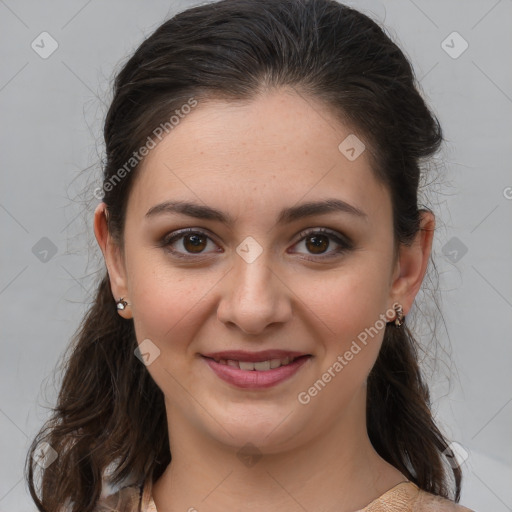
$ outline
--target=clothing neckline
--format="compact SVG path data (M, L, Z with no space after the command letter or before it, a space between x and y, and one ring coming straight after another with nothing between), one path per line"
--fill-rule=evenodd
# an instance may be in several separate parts
M394 495L401 491L405 489L417 492L419 492L419 487L414 483L408 480L404 480L389 489L366 505L366 506L359 510L354 512L364 512L384 501ZM402 508L396 509L396 512L401 512ZM409 509L403 508L404 512Z
M419 492L418 486L409 480L405 480L395 485L373 500L364 507L354 512L364 512L390 497L400 491L405 488ZM141 512L158 512L152 494L152 489L153 485L150 479L145 482L141 486Z

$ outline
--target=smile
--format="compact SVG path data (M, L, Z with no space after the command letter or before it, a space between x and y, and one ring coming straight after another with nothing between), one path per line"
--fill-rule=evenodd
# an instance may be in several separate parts
M256 361L247 361L235 359L227 359L208 357L203 355L202 358L218 378L238 388L265 389L281 383L289 379L293 376L313 358L310 354L305 355L289 356L282 358L277 357Z
M282 359L271 359L258 362L244 361L235 360L231 359L217 359L213 358L216 362L222 364L237 368L246 371L266 371L288 365L289 364L297 359L297 357L292 358L286 357Z

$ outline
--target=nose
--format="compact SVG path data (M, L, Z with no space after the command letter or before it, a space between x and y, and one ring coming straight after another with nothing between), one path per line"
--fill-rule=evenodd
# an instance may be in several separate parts
M223 283L222 295L217 310L217 318L226 325L231 327L236 326L245 333L254 335L262 333L269 325L286 323L292 316L291 292L277 272L271 268L268 261L263 254L250 264L239 257L235 259L234 266Z

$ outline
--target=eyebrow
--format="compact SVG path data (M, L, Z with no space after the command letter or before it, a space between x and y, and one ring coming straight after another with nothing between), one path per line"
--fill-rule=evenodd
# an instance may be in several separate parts
M286 224L307 217L335 212L346 213L364 219L368 217L366 213L354 206L346 202L336 198L330 198L325 200L313 202L309 202L283 209L279 214L277 224ZM151 218L163 214L181 214L200 219L217 221L225 224L231 226L234 222L231 216L217 209L205 205L184 201L166 201L150 208L144 218Z

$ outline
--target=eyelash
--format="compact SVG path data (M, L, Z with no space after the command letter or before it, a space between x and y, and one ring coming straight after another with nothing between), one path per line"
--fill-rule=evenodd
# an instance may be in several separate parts
M294 246L300 243L310 236L321 234L326 235L329 239L334 241L342 247L329 256L321 255L314 257L302 257L306 260L316 262L334 258L352 249L353 245L351 241L345 237L341 237L335 232L325 228L313 228L299 232L300 239L294 245ZM213 241L211 237L205 232L201 230L193 228L187 228L167 235L160 241L159 246L167 250L175 257L182 259L196 259L201 258L204 254L196 256L182 254L169 247L172 243L183 238L184 236L193 234L202 235Z

